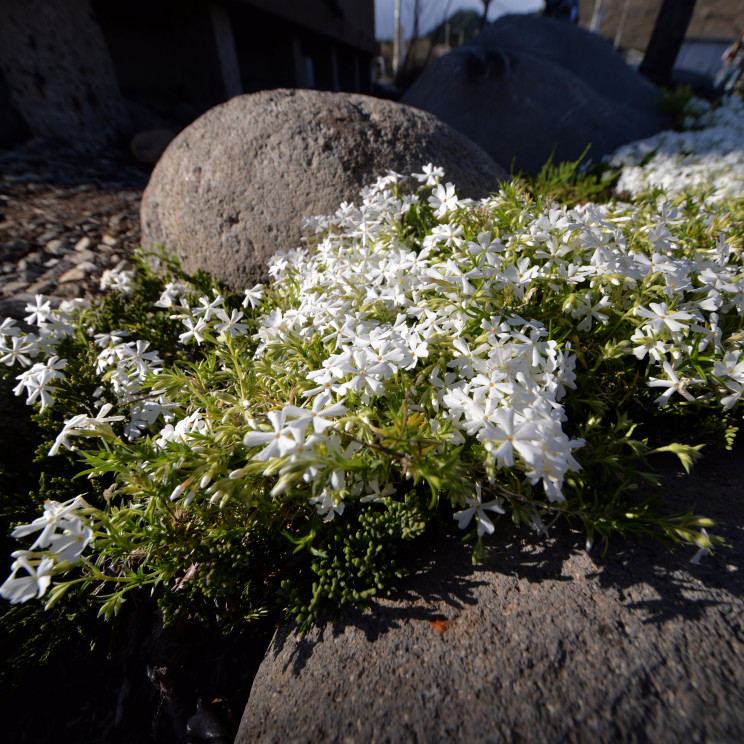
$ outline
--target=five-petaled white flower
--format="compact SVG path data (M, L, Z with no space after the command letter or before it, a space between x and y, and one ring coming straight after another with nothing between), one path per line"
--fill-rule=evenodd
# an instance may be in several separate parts
M459 529L466 529L475 515L477 522L477 533L480 538L485 533L493 534L495 528L493 523L485 511L490 511L500 514L505 514L505 510L501 507L499 499L495 499L485 503L481 502L481 483L475 483L476 493L475 497L466 497L467 508L454 513L453 517L457 520Z

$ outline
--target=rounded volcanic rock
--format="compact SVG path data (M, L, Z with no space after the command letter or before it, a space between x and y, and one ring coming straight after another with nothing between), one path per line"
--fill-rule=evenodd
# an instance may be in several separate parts
M141 209L142 243L146 249L157 243L180 260L182 268L190 274L201 268L237 290L266 278L267 261L279 250L291 250L301 245L304 218L334 213L342 202L357 199L360 189L390 170L407 175L430 162L444 168L446 180L456 184L462 197L483 197L496 190L509 176L484 150L430 114L390 101L361 95L303 90L274 90L239 96L207 112L178 135L159 160L143 196Z
M468 43L436 59L405 93L400 102L428 111L476 142L495 160L515 170L536 175L551 157L554 162L575 161L588 151L588 157L597 162L625 143L649 137L672 125L657 106L660 91L624 64L606 43L584 29L543 18L505 16Z

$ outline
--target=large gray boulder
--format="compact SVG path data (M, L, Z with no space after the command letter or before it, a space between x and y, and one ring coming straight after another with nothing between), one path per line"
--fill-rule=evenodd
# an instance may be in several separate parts
M463 196L482 197L495 190L509 177L481 148L430 114L386 100L359 95L302 90L275 90L237 97L208 111L176 137L160 159L143 195L141 213L143 247L159 244L178 257L187 273L201 268L237 289L265 279L267 261L275 252L301 246L304 217L334 213L343 201L357 200L360 189L390 169L406 175L431 162L445 168L446 179L456 184Z
M471 42L439 58L423 73L402 98L401 102L431 112L478 143L498 162L517 171L538 172L552 154L555 162L577 159L590 144L589 157L597 161L627 142L647 137L670 125L656 105L656 89L626 66L609 47L584 29L538 17L506 18L495 23Z
M337 623L329 623L301 638L295 628L279 629L256 676L235 744L311 744L381 742L562 744L566 742L744 742L744 503L741 498L742 451L702 460L692 477L683 477L670 467L667 494L672 512L686 508L698 498L700 511L724 523L715 529L731 544L691 564L694 549L682 548L670 554L662 544L613 541L605 556L599 544L587 555L581 533L554 527L549 540L508 531L495 534L498 547L485 565L473 569L467 549L455 539L445 540L433 551L430 569L410 578L392 599L376 601L367 612L345 611Z
M470 48L487 47L533 55L566 69L604 97L635 110L642 116L651 116L657 125L666 122L660 116L658 105L660 92L658 88L628 65L621 56L614 51L606 39L583 28L559 20L522 14L503 15L496 21L487 25L482 32L471 39L466 46Z

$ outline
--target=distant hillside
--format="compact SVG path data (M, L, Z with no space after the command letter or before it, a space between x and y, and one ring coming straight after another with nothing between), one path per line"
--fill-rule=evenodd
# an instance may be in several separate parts
M688 36L720 37L733 39L744 26L744 2L740 0L697 0L694 15L688 30ZM620 47L624 49L634 49L645 52L663 0L629 0L620 38ZM600 0L600 33L611 42L614 41L621 23L626 0ZM580 0L580 26L589 27L596 5L596 0Z

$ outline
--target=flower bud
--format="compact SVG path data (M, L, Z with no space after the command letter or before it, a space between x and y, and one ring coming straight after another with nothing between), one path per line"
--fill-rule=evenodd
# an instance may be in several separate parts
M185 484L180 484L175 488L171 494L170 498L171 502L176 500L182 496L186 489Z

